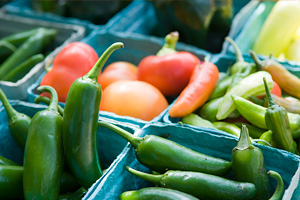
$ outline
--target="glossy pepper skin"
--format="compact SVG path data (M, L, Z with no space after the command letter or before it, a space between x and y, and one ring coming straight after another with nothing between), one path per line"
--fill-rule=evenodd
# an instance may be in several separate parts
M136 150L136 156L139 162L153 170L160 173L164 173L168 170L178 170L195 171L222 176L227 174L231 168L231 163L225 160L209 156L192 150L167 139L158 136L152 135L147 135L143 138L135 136L128 132L114 125L100 121L99 120L98 125L105 127L115 132L131 143Z
M21 149L23 151L25 147L26 139L28 132L31 120L31 117L23 113L21 113L17 111L12 107L3 91L0 88L0 98L3 105L6 111L8 118L8 126L11 134L17 144Z
M147 187L149 188L144 188L134 191L128 191L121 194L119 198L121 200L137 200L141 199L146 200L160 199L169 200L197 200L199 199L191 195L181 192L177 190L167 188L155 187Z
M102 92L101 87L98 83L98 76L104 64L113 51L123 47L123 43L118 42L111 45L102 55L91 70L84 76L76 79L71 86L65 104L63 120L63 137L65 154L68 165L71 171L81 185L87 190L96 180L102 176L102 172L98 155L96 140L97 123Z
M179 36L177 32L172 32L165 37L165 43L161 50L155 55L151 55L146 57L142 59L138 65L138 69L137 76L138 80L144 81L149 83L153 85L159 89L165 96L169 96L178 95L185 87L188 83L194 68L200 61L196 56L190 53L185 51L177 52L175 49L176 44Z
M170 170L165 173L161 175L154 175L141 172L133 169L129 167L126 167L128 171L138 177L151 182L161 187L173 189L189 194L201 199L206 199L215 200L219 199L228 200L249 200L253 198L256 192L254 184L250 183L233 181L225 178L213 175L198 172L194 172Z
M76 79L85 75L92 68L99 58L95 50L89 45L82 42L72 42L66 46L55 56L51 70L47 72L41 81L40 85L49 85L53 87L57 91L60 102L65 102L70 88L72 84ZM42 95L49 96L47 93Z
M272 98L271 94L267 85L266 84L266 80L264 79L266 94L266 96L268 100L268 107L265 114L265 119L266 125L269 130L272 130L273 134L274 141L277 147L286 150L290 152L295 153L296 149L295 144L296 144L293 139L291 131L290 124L286 109L283 107L276 104Z
M11 160L5 157L1 156L0 157L0 165L16 165L17 167L18 164Z
M263 154L259 148L253 145L249 136L248 130L244 124L242 127L240 137L237 145L233 148L232 153L232 168L233 176L234 180L244 182L249 182L254 184L256 188L256 193L254 199L260 200L261 199L268 199L270 192L270 185L269 180L265 166Z
M25 199L58 199L60 184L60 180L63 169L64 163L62 133L62 127L63 119L57 110L58 102L58 98L55 90L49 86L41 86L37 88L38 93L47 92L51 92L51 102L47 109L37 112L32 119L30 125L27 138L24 155L24 162L23 185Z
M272 170L269 170L268 173L269 176L275 179L276 179L277 183L277 186L274 193L273 194L269 199L270 200L281 200L283 196L284 192L284 183L280 174L279 173Z
M207 101L209 97L213 91L218 81L219 71L216 65L208 61L204 61L196 65L193 71L188 84L180 94L173 104L171 106L169 113L170 117L176 118L177 117L183 117L193 112Z

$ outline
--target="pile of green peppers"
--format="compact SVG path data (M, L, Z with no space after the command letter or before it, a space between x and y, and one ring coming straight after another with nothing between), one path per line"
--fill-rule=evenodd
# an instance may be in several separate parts
M11 34L0 39L0 80L5 81L15 82L22 78L38 63L44 60L47 49L46 49L51 43L54 39L57 33L57 29L39 27L41 28L35 28Z

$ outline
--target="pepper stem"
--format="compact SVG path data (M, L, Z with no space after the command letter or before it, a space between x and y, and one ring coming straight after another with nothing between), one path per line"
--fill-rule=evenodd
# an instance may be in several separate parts
M94 79L97 83L98 79L98 78L103 66L109 57L116 49L123 48L124 46L125 45L121 42L116 42L106 49L104 53L101 56L93 67L85 76L91 79Z
M233 38L227 37L224 39L229 42L234 48L236 57L236 61L239 62L244 62L244 59L241 51L237 45L232 39Z
M266 79L267 78L263 77L264 84L266 93L266 95L268 103L268 107L275 105L276 105L275 102L272 97L266 81Z
M252 146L251 138L250 138L248 130L245 124L242 124L240 136L239 140L236 147L235 148L235 149L242 150L247 149L251 146Z
M131 168L128 166L126 166L126 168L129 172L138 177L145 180L157 185L160 185L161 179L164 176L162 175L157 175L149 174L142 172L136 170Z
M176 32L172 32L168 34L165 38L165 42L163 46L158 52L156 55L158 56L162 56L178 52L175 49L177 43L179 38L179 33L175 31Z
M254 51L250 50L249 51L249 52L252 58L256 65L258 70L262 70L263 66L261 61L255 53Z
M282 199L282 198L284 191L284 183L280 174L274 171L270 170L269 169L268 174L269 176L276 179L277 183L277 186L274 193L273 194L269 199L270 200L275 200Z
M8 116L9 119L10 117L10 119L17 116L17 111L12 107L7 98L7 97L2 90L1 88L0 90L0 98L5 109Z
M50 104L49 102L48 110L57 112L58 110L58 96L56 91L53 87L45 85L44 86L40 86L37 88L37 92L40 94L44 92L49 92L51 95Z
M50 99L48 97L44 96L38 96L34 99L34 103L38 104L42 102L43 103L47 105L51 104L50 103ZM59 112L62 117L63 115L64 109L59 105L58 106L58 112Z
M135 148L137 148L139 144L142 139L141 137L135 136L132 134L112 124L106 122L100 121L98 121L97 124L99 126L101 126L109 129L115 132L125 139L126 140L131 143L131 145Z

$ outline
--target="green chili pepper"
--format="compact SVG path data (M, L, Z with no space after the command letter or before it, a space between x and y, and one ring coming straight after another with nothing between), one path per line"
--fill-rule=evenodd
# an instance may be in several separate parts
M247 121L256 126L263 129L267 129L267 127L265 121L265 115L267 108L264 107L253 103L250 101L244 98L234 95L232 95L232 98L236 107L239 112ZM300 114L288 113L288 116L292 133L293 138L295 139L300 137Z
M17 111L12 107L3 91L0 88L0 98L5 109L8 117L8 125L10 132L10 133L19 147L24 151L26 139L28 132L29 127L31 120L31 118L25 114Z
M270 91L267 85L266 80L264 77L263 80L265 85L266 95L268 102L268 107L265 114L265 119L266 125L269 130L272 130L272 133L276 147L295 153L296 150L290 127L290 124L287 112L285 108L276 104L272 98Z
M131 143L136 150L136 156L139 162L146 166L152 170L162 174L168 170L178 170L195 171L222 176L228 173L231 168L231 163L225 160L209 156L190 149L176 143L172 141L158 136L152 135L147 135L143 138L134 135L114 125L100 121L99 120L98 125L105 127L115 132Z
M63 169L63 165L64 159L63 152L62 129L63 119L58 112L58 97L56 91L51 86L41 86L37 88L37 93L47 92L51 93L51 102L47 109L37 112L32 119L30 125L27 138L24 155L24 166L23 183L24 195L26 199L58 199L60 184L60 180Z
M225 40L229 42L233 47L235 51L236 58L236 62L230 67L230 70L231 74L235 74L239 72L244 70L244 68L248 68L249 63L244 61L243 55L241 51L237 45L232 39L233 38L227 37L225 37Z
M181 122L187 124L197 126L209 128L214 128L214 125L209 121L202 118L199 115L192 113L187 115L183 117L182 116Z
M276 179L277 183L277 186L275 191L271 197L270 196L269 200L281 200L283 196L284 192L284 183L280 174L272 170L269 170L268 173L269 176Z
M22 78L37 64L44 60L44 55L42 54L37 54L32 56L20 64L18 65L12 70L7 73L8 74L4 76L2 80L5 81L15 82Z
M213 124L216 129L224 131L232 135L239 137L240 135L240 133L241 129L237 126L236 125L231 123L218 121L219 122L213 122Z
M256 190L255 186L251 183L239 182L234 181L217 176L203 173L199 172L183 171L173 171L171 170L161 175L154 175L141 172L133 169L127 166L126 169L131 173L138 177L151 182L158 185L162 187L173 189L192 195L198 198L208 199L212 200L216 199L229 200L233 200L237 199L242 200L251 199L255 196Z
M265 132L260 136L260 138L258 139L266 141L266 142L271 145L268 146L274 146L273 141L273 134L272 130L269 130ZM257 143L265 145L265 143L263 142L259 142Z
M265 129L262 129L250 124L245 124L249 132L250 137L254 139L259 139L263 133L267 132L266 131ZM243 123L239 122L233 124L237 125L241 130L241 128Z
M39 103L43 103L47 105L51 104L50 103L50 99L48 97L44 96L38 96L34 99L34 103L39 104ZM58 112L59 112L61 116L63 116L64 110L59 104L58 107Z
M98 83L98 76L104 64L113 51L123 47L123 43L117 42L110 46L102 55L91 70L86 75L75 80L71 86L65 104L64 113L63 132L64 146L67 162L70 169L80 184L87 189L98 179L102 176L102 172L98 155L96 140L97 123L101 98L101 87Z
M1 63L10 55L14 52L15 52L17 48L15 46L8 42L4 40L0 40L0 61Z
M41 52L44 48L47 45L53 40L55 35L56 35L57 31L54 29L39 28L37 32L32 36L27 39L20 47L3 62L0 66L0 78L1 80L6 76L8 72L12 70L18 65L33 55L34 55Z
M263 154L259 148L253 145L249 136L248 130L244 124L242 127L239 140L237 145L233 148L232 153L232 168L233 176L234 180L244 182L248 182L253 183L256 187L256 194L254 199L267 199L270 194L270 185L265 166Z
M273 86L273 81L271 75L267 72L263 71L259 71L250 75L243 79L236 85L229 90L223 98L223 99L219 106L216 118L220 120L227 118L231 112L232 113L236 109L235 105L231 97L231 95L235 95L247 98L252 95L259 95L264 93L264 84L262 80L263 77L266 77L268 85Z
M4 37L2 37L0 41L4 41L8 42L16 47L18 47L23 43L29 38L36 33L39 29L40 28L32 28L27 30L16 32Z
M223 79L219 81L218 82L215 87L213 91L208 100L211 100L224 96L229 86L232 81L233 77L233 75L229 76L228 76Z
M5 157L1 156L0 157L0 165L16 165L17 167L18 164L11 160Z
M5 198L10 199L22 199L24 198L23 189L23 176L24 170L23 166L8 165L10 166L0 164L0 197L1 199ZM78 189L79 185L76 181L72 175L66 172L63 172L60 181L60 193L67 193L72 192Z
M198 200L197 198L193 196L177 190L167 188L155 187L149 187L147 188L143 188L139 190L133 191L128 191L121 194L119 198L121 200L137 200L141 199L146 200L160 199L169 200Z

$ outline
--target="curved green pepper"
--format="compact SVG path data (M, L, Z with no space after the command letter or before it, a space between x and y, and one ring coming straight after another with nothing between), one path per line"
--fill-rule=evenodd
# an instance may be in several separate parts
M60 180L63 169L64 156L63 155L62 127L63 119L57 111L58 99L56 91L51 86L41 86L37 88L37 92L41 93L44 92L51 92L51 102L47 109L37 112L32 119L30 125L27 138L24 155L24 166L23 181L24 197L27 199L58 199L60 184Z
M183 123L195 126L210 128L214 128L214 125L209 121L202 118L198 115L194 113L191 113L181 118L182 123Z
M16 142L19 147L24 151L26 139L28 132L29 127L31 120L31 118L25 114L17 111L11 106L6 96L2 90L0 88L0 98L5 109L8 117L8 124L10 132L10 133Z
M176 171L171 170L161 175L154 175L141 172L128 167L126 167L128 171L136 176L145 180L149 181L162 187L178 190L185 193L192 195L198 198L208 199L213 200L217 199L228 200L248 200L252 199L255 195L256 191L254 184L250 183L233 181L225 178L213 175L198 172Z
M267 128L273 132L273 136L276 147L295 153L296 149L295 146L295 142L293 139L290 127L290 124L287 112L285 108L276 104L272 98L271 94L266 82L265 77L263 80L265 85L266 95L268 102L268 107L265 114L265 120Z
M178 170L195 171L222 176L228 173L231 168L231 163L225 160L213 157L197 152L185 147L178 144L172 141L158 136L152 135L147 135L143 138L134 135L114 125L100 121L99 120L98 125L105 127L115 132L131 143L136 150L136 156L139 162L156 172L163 173L168 170Z
M280 174L272 170L269 170L268 173L269 176L276 179L277 183L277 186L275 191L271 197L270 196L269 200L281 200L283 196L284 190L284 183Z
M238 143L232 151L232 164L233 176L234 180L244 182L248 182L253 183L256 187L256 194L254 199L267 199L270 194L270 185L269 180L265 166L263 154L259 148L254 146L251 141L248 131L245 125L243 125L241 131L240 137Z
M70 169L80 184L86 189L87 189L98 179L102 176L102 172L98 155L96 140L97 123L101 98L101 87L98 82L98 76L104 64L113 51L123 47L123 43L117 42L110 46L102 55L91 70L86 75L75 80L71 86L65 104L63 126L63 134L64 148L67 162Z
M48 97L44 96L38 96L34 99L34 103L39 104L39 103L43 103L47 105L51 104L50 103L50 99ZM59 112L61 116L63 116L64 110L59 104L58 107L58 112Z
M215 87L212 93L208 99L209 100L211 100L224 96L230 84L231 83L234 76L232 75L230 76L228 76L223 79L219 81L218 82Z
M228 133L237 137L241 136L240 135L240 133L241 129L237 126L234 124L226 122L219 121L217 122L213 122L213 124L216 129L224 131Z
M269 130L265 132L260 136L260 138L258 139L266 141L269 145L270 143L270 146L274 146L273 141L273 134L272 130ZM265 142L259 142L257 143L265 145Z
M137 200L141 199L146 200L160 199L169 200L198 200L197 198L191 195L181 192L177 190L167 188L155 187L150 187L146 188L143 188L139 190L135 191L128 191L121 194L119 198L121 200Z
M253 103L250 101L244 98L234 95L232 95L232 98L235 105L240 114L248 121L252 124L258 127L263 129L267 129L267 127L265 121L265 115L267 108ZM295 139L300 137L300 114L288 113L288 116L292 133L293 138Z
M11 160L5 157L1 156L0 157L0 165L16 165L17 167L18 164Z

